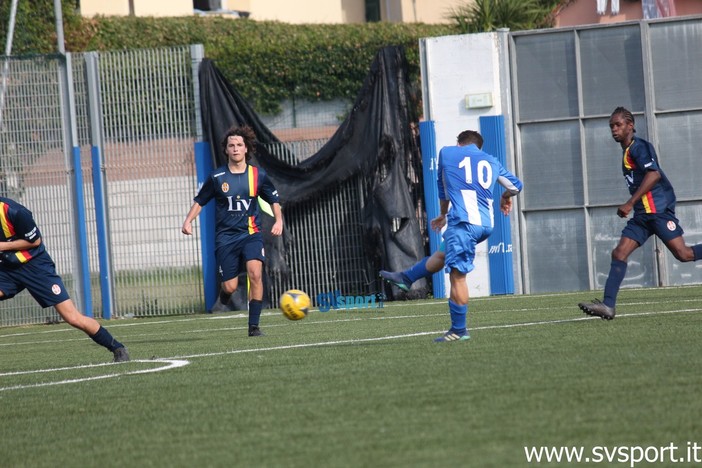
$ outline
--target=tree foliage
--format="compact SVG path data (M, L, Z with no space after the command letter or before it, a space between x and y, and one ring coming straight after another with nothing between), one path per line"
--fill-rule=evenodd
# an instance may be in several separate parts
M462 33L490 32L502 28L507 28L511 30L525 30L541 28L551 26L553 21L552 11L560 2L556 0L474 0L455 9L449 14L449 18L453 20Z
M445 25L371 23L351 25L300 25L244 19L193 16L172 18L134 17L105 17L83 18L76 14L69 0L64 0L65 49L70 52L102 50L145 49L203 43L206 56L214 61L227 78L258 112L273 114L279 111L281 102L287 99L301 99L311 101L342 99L347 101L354 98L359 90L377 51L384 46L401 45L405 47L411 77L417 84L419 80L418 39L459 33L454 25ZM53 0L19 1L22 8L18 11L13 54L52 53L56 51L56 36L54 30ZM10 2L5 0L0 3L0 17L7 17ZM6 23L0 30L0 37L5 39Z

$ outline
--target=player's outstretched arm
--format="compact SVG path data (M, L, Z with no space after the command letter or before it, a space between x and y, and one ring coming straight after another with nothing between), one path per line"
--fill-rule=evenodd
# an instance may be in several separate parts
M282 211L281 207L279 203L273 203L271 207L272 207L273 213L275 220L274 224L271 230L271 235L278 236L282 235L283 229L283 218Z
M184 222L181 229L181 232L186 235L192 235L192 222L200 213L202 208L196 201L192 206L188 213Z

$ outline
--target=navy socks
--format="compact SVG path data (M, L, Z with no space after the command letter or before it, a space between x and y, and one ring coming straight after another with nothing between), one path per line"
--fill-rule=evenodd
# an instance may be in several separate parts
M616 302L616 298L622 282L625 276L627 268L627 263L619 260L613 260L611 264L610 271L605 284L603 303L609 307L615 307Z
M698 261L698 260L702 259L702 244L698 244L691 247L694 253L694 261Z
M262 309L262 300L249 300L249 317L248 324L251 326L259 326L260 317Z
M100 327L97 333L91 336L91 339L98 344L106 348L112 352L119 348L124 347L124 345L115 339L113 337L104 327L100 326Z

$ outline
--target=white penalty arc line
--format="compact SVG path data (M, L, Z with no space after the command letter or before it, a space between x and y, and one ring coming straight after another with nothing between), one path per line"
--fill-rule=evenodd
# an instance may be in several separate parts
M166 364L156 368L122 372L116 372L103 375L74 379L68 379L59 381L43 382L34 384L18 385L4 387L0 387L0 392L4 391L26 389L68 384L112 378L127 375L153 373L186 366L191 363L187 360L181 359L159 359L155 360L132 360L131 363L155 363ZM103 363L99 364L94 364L59 368L0 373L0 377L24 375L65 371L100 367L116 365L115 363Z

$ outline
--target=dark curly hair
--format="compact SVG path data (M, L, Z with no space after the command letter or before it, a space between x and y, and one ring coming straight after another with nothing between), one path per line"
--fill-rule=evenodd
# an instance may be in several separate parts
M247 125L242 126L233 126L228 130L222 139L221 144L221 149L225 156L229 137L236 136L241 136L247 149L246 159L247 163L251 159L255 152L256 146L256 136L252 128Z

